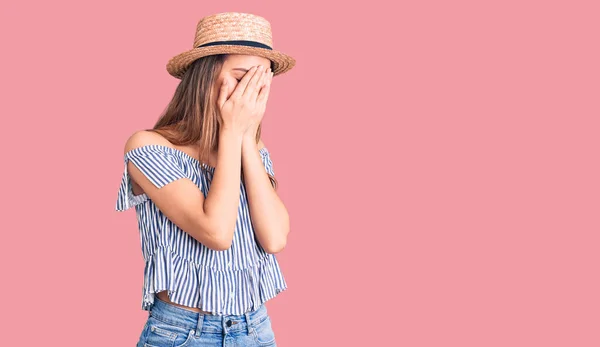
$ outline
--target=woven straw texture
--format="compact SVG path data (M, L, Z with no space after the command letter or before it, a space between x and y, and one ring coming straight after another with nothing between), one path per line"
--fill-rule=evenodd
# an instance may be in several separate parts
M167 71L173 76L180 79L193 61L204 56L219 54L245 54L259 56L269 59L273 62L273 76L287 72L295 66L295 59L284 53L274 49L270 23L263 17L247 13L231 12L225 12L204 17L198 22L192 49L179 54L169 60L167 64ZM272 50L264 48L239 45L219 45L203 47L198 46L209 43L221 41L230 41L232 40L253 41L270 46Z

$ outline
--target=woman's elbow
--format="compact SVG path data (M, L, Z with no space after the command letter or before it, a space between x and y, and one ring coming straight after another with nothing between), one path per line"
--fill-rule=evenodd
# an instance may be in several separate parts
M232 237L228 237L226 232L222 228L214 227L208 230L212 231L208 231L202 241L198 240L200 242L205 246L210 249L216 251L223 251L227 250L231 247L232 243Z
M286 247L287 241L287 234L278 240L274 240L270 242L267 243L265 247L264 245L263 248L267 253L272 254L276 254L282 251Z
M224 231L219 231L213 239L212 245L212 249L218 251L224 251L229 249L232 245L233 240L232 237L226 237L227 233Z
M275 246L271 246L266 248L264 248L265 252L271 254L276 254L282 251L285 247L285 243L281 244L279 244Z

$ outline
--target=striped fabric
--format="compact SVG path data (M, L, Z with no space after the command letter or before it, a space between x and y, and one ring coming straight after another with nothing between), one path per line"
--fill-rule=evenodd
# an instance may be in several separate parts
M149 310L154 300L155 293L168 289L170 300L181 305L199 308L217 315L232 314L238 315L256 309L266 301L288 288L275 255L265 252L255 238L244 183L240 184L241 192L237 222L231 247L223 252L209 249L171 222L145 194L133 195L127 164L130 160L158 188L180 178L188 178L198 186L206 198L215 169L181 151L164 145L146 145L127 152L124 157L124 170L116 204L116 211L124 211L135 206L138 223L142 252L145 262L142 297L142 310ZM268 149L264 147L259 151L266 171L274 175L273 166Z

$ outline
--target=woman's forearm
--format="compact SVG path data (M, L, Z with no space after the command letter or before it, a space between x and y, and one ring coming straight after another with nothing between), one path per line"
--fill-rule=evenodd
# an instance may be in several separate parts
M259 148L254 139L250 137L245 137L242 147L242 163L244 171L244 180L252 222L255 234L259 242L265 251L272 253L276 253L282 250L285 246L289 229L289 216L286 208L273 187L264 166L259 152Z
M220 131L219 137L218 164L215 168L214 174L209 191L204 203L204 211L211 221L211 223L217 230L226 246L230 245L232 240L238 213L240 196L241 156L243 136L235 132L224 129Z

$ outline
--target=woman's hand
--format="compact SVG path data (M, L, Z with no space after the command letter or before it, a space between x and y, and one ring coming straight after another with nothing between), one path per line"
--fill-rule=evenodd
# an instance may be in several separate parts
M267 104L273 74L270 68L263 74L262 82L258 82L262 84L261 93L265 93L263 94L264 100L261 99L260 106L255 114L251 117L250 124L247 130L244 135L253 139L255 139L258 128L263 118L266 108L266 102Z
M230 86L224 81L221 88L217 103L220 111L220 119L222 129L229 129L240 135L245 135L248 130L253 127L257 120L261 120L264 113L268 91L268 87L264 88L266 76L271 74L264 71L264 67L260 66L251 68L237 85L235 89L229 98L227 97Z

